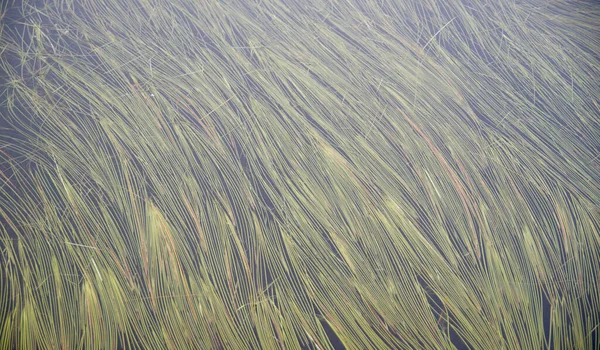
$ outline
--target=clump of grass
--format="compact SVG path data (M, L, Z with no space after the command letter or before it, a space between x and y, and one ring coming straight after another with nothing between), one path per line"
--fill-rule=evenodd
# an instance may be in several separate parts
M599 262L598 107L595 103L598 41L593 30L599 9L583 2L558 3L537 7L509 2L478 4L385 1L367 6L361 1L284 3L276 1L195 4L187 0L125 3L107 0L100 2L26 2L22 8L2 7L8 18L0 32L3 109L0 142L0 281L0 344L5 347L84 348L367 348L590 348L598 343L598 278Z

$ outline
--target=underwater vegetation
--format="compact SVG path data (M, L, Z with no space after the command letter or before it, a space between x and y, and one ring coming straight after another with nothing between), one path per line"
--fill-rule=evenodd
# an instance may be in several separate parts
M339 0L171 0L26 0L5 3L0 10L0 348L91 349L389 349L590 349L597 346L600 335L600 105L600 6L594 1Z

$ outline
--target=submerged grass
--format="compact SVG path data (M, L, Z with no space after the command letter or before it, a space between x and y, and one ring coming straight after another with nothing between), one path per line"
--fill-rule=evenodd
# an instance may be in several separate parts
M2 7L0 72L4 78L0 144L0 330L2 348L341 348L473 348L482 349L591 348L598 344L600 247L599 124L598 90L598 5L579 1L540 2L380 1L296 2L270 1L128 1L76 2L56 0Z

